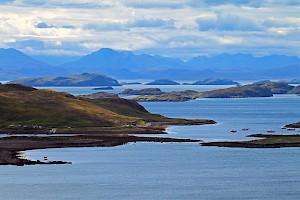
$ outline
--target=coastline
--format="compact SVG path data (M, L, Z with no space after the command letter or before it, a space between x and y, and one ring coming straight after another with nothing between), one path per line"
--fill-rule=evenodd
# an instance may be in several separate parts
M212 120L187 120L183 122L159 122L151 123L149 127L138 127L125 129L104 127L98 130L66 131L62 130L55 133L55 135L64 134L69 134L73 136L37 136L40 134L45 134L45 132L35 133L35 136L13 136L15 134L32 134L32 131L14 131L1 130L0 134L10 134L11 136L0 138L0 165L14 165L19 166L41 164L71 164L70 162L64 161L51 161L29 160L21 156L20 153L28 150L32 150L54 148L65 148L74 147L78 148L83 147L111 147L123 145L128 143L145 142L156 142L160 143L171 142L176 142L180 143L185 142L203 142L199 139L186 139L163 137L141 137L135 135L142 134L166 134L165 129L170 126L198 125L211 124L217 123Z
M213 146L218 147L239 148L277 148L296 147L300 147L300 135L298 134L286 135L264 134L253 134L246 136L249 137L253 137L260 138L256 140L242 141L236 141L206 142L201 143L201 146Z

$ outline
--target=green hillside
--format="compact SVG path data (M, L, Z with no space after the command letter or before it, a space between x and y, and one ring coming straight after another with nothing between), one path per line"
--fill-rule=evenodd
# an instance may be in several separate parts
M208 121L202 120L189 120L168 118L158 115L149 113L146 109L133 100L118 98L92 99L80 97L76 97L68 93L56 92L49 90L38 90L34 88L15 84L7 84L5 85L0 85L0 126L4 129L8 127L26 128L40 126L50 128L65 128L70 127L79 129L82 128L101 127L127 127L133 124L136 126L142 126L149 122L165 122L173 124L177 124L190 123L188 124L198 123L203 124Z
M6 127L10 125L33 125L63 127L71 126L74 127L99 127L123 126L135 121L141 121L145 118L146 119L156 120L162 118L160 115L153 115L148 112L141 106L134 101L116 98L117 99L92 100L76 97L66 93L60 93L48 90L37 90L33 88L20 85L11 85L0 85L0 123L2 127Z

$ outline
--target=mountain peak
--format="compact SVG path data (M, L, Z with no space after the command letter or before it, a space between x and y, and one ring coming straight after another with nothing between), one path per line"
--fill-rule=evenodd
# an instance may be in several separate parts
M110 48L102 48L97 51L99 53L115 53L116 51Z
M9 48L5 49L6 48L0 48L0 56L16 56L16 55L20 56L20 55L28 57L28 56L24 54L18 50L17 50L13 48Z

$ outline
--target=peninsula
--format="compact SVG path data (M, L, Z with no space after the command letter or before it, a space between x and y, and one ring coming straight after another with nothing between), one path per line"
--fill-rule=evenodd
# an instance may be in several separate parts
M146 109L133 100L122 99L114 96L111 98L99 98L94 96L82 97L77 97L67 93L57 92L49 90L39 90L31 87L15 84L2 84L0 87L0 133L11 135L0 139L0 164L24 165L25 164L40 164L46 162L36 161L31 161L18 157L18 152L32 149L55 148L73 147L112 146L121 145L130 142L136 142L140 141L149 142L194 142L198 140L146 137L131 136L131 134L158 134L163 133L166 127L172 125L195 125L212 124L217 123L213 120L199 119L192 120L188 119L167 118L161 115L149 113ZM26 134L22 137L12 136L15 134ZM47 137L42 135L55 134L55 136ZM53 162L56 164L62 164L66 162ZM59 135L64 133L64 137ZM29 134L33 136L24 136Z
M293 135L284 135L264 134L254 134L247 136L250 137L254 137L261 138L257 140L245 141L234 141L214 142L206 142L200 144L203 146L213 146L222 147L243 148L273 148L294 147L300 147L300 136L299 134Z

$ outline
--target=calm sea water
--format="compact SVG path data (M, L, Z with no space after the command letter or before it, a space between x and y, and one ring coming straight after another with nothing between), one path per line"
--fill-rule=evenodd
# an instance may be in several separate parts
M78 148L38 150L26 152L26 156L33 159L42 159L45 155L51 160L61 160L72 161L73 165L27 166L23 167L7 166L0 166L0 199L300 199L300 193L300 148L268 149L255 149L203 147L196 143L187 144L171 143L166 144L154 143L137 143L118 147L102 148ZM300 97L295 95L279 95L270 98L228 99L200 99L193 101L176 103L166 102L151 102L141 103L150 111L172 117L199 118L208 118L216 120L217 125L170 127L168 137L189 138L200 138L208 141L221 140L244 140L246 135L253 133L266 133L269 128L279 133L290 134L299 132L282 130L281 126L300 120ZM233 129L239 130L234 135L229 131ZM241 131L242 128L249 128L249 131ZM83 94L89 92L82 89Z

